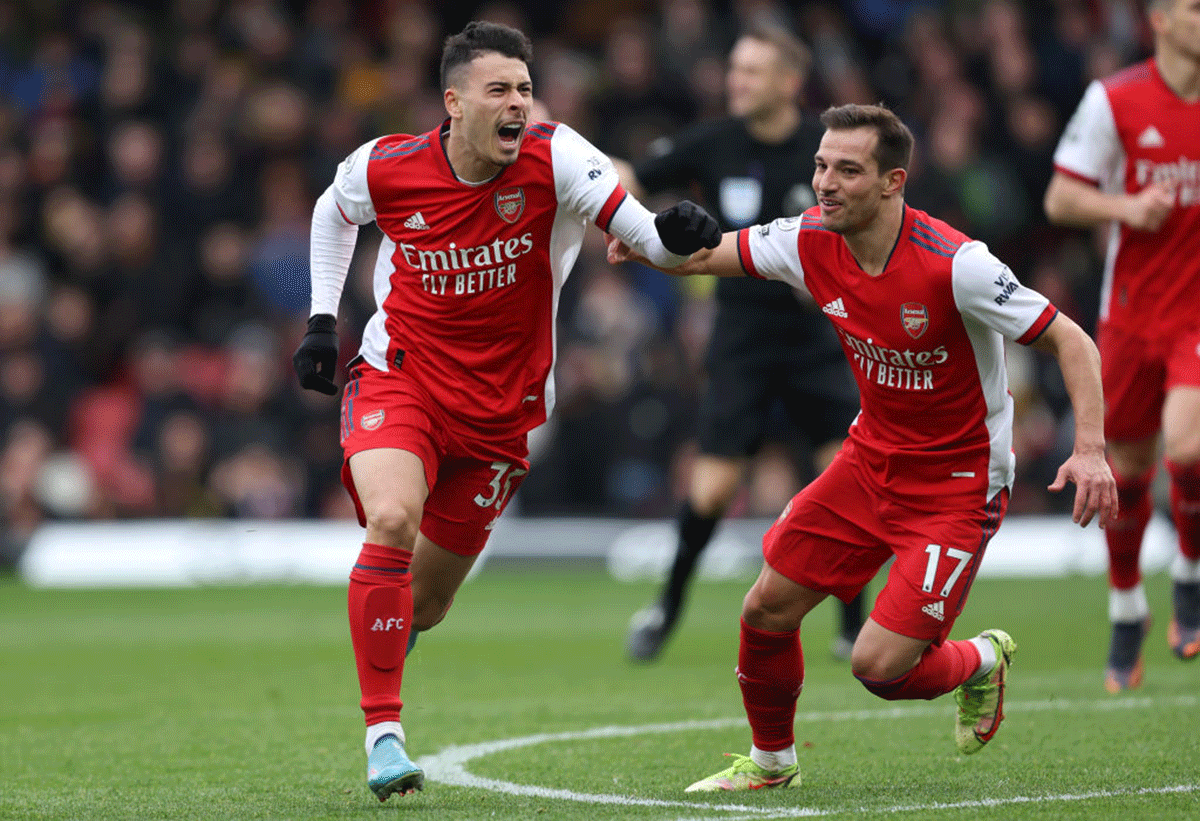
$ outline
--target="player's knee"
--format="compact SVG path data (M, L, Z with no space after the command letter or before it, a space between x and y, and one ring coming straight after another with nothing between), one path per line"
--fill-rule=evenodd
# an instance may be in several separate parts
M748 591L743 600L742 618L747 624L757 629L775 632L784 632L796 629L800 626L800 622L791 612L788 602L778 600L764 594L757 584Z
M899 700L913 697L911 675L914 668L910 665L892 659L880 658L871 659L852 655L851 664L853 674L867 691L886 700Z
M852 674L861 681L868 690L875 692L871 685L892 682L905 676L914 666L914 660L906 655L902 656L890 653L885 649L867 647L865 643L860 641L855 644L851 656L851 666Z
M712 481L694 482L689 495L689 502L694 512L699 516L706 518L717 518L722 517L732 498L736 493L738 486L736 482L731 486L725 481Z
M890 682L902 677L907 673L909 668L886 659L862 657L859 653L853 652L851 658L851 666L852 674L870 691L875 692L873 685Z
M689 502L694 513L701 518L719 518L723 516L726 506L722 500L711 495L699 494L694 493Z
M742 617L747 623L755 626L771 613L771 609L762 592L757 584L750 588L743 598Z
M380 505L366 511L366 524L370 539L378 543L412 550L419 527L419 516L415 517L402 505Z
M693 469L689 491L689 502L694 512L703 517L717 517L722 516L740 487L743 469L737 460L714 457L705 457L698 460Z

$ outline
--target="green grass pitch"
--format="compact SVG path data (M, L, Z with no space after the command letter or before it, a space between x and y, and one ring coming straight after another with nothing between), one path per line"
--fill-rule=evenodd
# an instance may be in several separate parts
M0 578L0 819L325 819L398 817L420 819L741 819L807 817L958 819L1200 819L1200 662L1179 662L1164 646L1170 589L1162 574L1146 580L1156 622L1147 650L1147 684L1137 693L1108 697L1101 684L1107 637L1104 579L979 580L953 635L964 638L992 625L1009 629L1020 645L1009 686L1007 721L990 747L967 759L956 754L952 738L953 700L887 703L869 695L829 653L835 612L826 604L805 625L807 677L796 724L803 784L798 790L701 797L681 792L688 783L724 766L722 751L746 752L750 743L735 679L737 616L747 582L699 583L681 629L659 664L632 666L622 655L627 619L652 596L653 586L620 584L595 569L490 567L463 588L447 621L421 639L407 665L403 716L412 756L444 770L457 760L460 786L431 776L423 793L378 803L365 787L362 729L341 588L284 586L118 591L37 591Z

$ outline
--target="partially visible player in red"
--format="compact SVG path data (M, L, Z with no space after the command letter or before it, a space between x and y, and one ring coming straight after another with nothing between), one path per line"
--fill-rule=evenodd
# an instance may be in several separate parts
M365 329L359 354L351 361L342 406L343 481L353 498L367 536L350 576L348 611L367 730L368 786L381 799L423 788L423 773L407 756L400 719L402 671L410 637L439 623L528 467L526 432L545 420L554 403L555 314L561 287L577 257L588 222L615 234L663 267L678 265L694 250L720 242L719 226L705 211L686 201L655 216L625 193L609 160L576 132L561 123L531 121L530 42L520 31L494 23L472 23L445 42L441 68L447 120L426 134L385 136L369 141L348 157L314 207L311 232L312 309L307 332L293 359L302 386L334 395L337 352L335 317L360 225L374 220L384 234L375 266L374 290L378 308Z
M1166 635L1175 654L1187 660L1200 654L1200 0L1150 0L1149 21L1155 36L1155 57L1090 85L1056 149L1054 174L1045 196L1045 210L1052 221L1079 226L1110 225L1097 340L1102 356L1109 460L1118 482L1120 514L1106 532L1109 560L1109 616L1113 628L1104 686L1112 693L1139 686L1143 678L1142 644L1151 619L1138 563L1143 537L1152 509L1150 485L1158 467L1160 430L1170 482L1170 505L1181 549L1172 566L1174 611Z
M1014 474L1012 443L1013 400L1007 390L1004 339L1032 346L1056 357L1076 414L1075 451L1059 469L1052 491L1076 484L1073 519L1084 527L1095 517L1102 526L1116 509L1115 484L1105 460L1099 354L1085 332L1038 293L1027 288L984 245L905 203L903 194L914 137L894 114L881 106L847 105L827 110L813 180L818 205L801 215L727 234L712 254L698 253L674 273L759 277L782 281L808 292L834 325L858 383L862 409L833 465L793 498L764 538L764 568L743 602L737 675L753 737L750 756L734 756L734 765L688 787L692 791L741 790L799 784L792 722L805 675L799 630L804 617L829 594L849 601L892 556L895 561L851 652L852 672L868 690L885 699L931 699L954 691L958 705L955 738L960 753L975 753L994 736L1001 721L1006 677L1016 644L1004 630L988 630L969 640L948 640L991 537L1003 519ZM609 248L610 262L629 258L628 250L615 240Z

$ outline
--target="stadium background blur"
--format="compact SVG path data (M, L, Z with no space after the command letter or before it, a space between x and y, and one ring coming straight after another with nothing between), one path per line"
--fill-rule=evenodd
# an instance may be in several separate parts
M1148 54L1147 32L1136 0L995 0L930 3L872 0L790 6L761 0L536 0L478 5L385 0L92 2L0 2L0 557L11 562L42 521L163 517L348 518L354 513L338 479L337 400L299 389L288 362L308 314L308 228L312 205L345 154L380 133L424 133L444 118L436 67L442 39L476 17L511 23L534 37L534 93L551 112L615 156L637 160L657 139L699 119L722 115L724 56L745 20L761 15L795 28L816 54L806 107L883 101L903 116L918 138L907 201L983 240L1021 277L1090 331L1095 323L1102 238L1048 226L1040 206L1058 136L1088 81ZM601 233L592 231L561 300L556 415L531 437L534 465L510 516L669 517L677 508L690 455L703 348L712 316L711 282L675 281L654 271L605 264ZM1068 401L1056 369L1031 350L1009 348L1019 469L1012 513L1057 511L1071 502L1043 490L1072 443ZM792 442L781 419L732 515L773 517L798 487ZM380 233L363 228L339 318L342 364L356 352L360 330L374 308L369 285Z

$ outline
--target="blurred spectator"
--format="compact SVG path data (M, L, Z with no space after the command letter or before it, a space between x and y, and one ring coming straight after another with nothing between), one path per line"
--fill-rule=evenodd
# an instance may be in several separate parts
M213 486L221 502L230 515L237 518L256 518L277 519L297 516L302 512L301 501L303 490L300 471L294 459L288 459L272 449L259 445L249 445L216 465L213 472Z
M668 83L656 66L652 30L645 19L627 17L615 21L604 50L604 77L606 82L591 103L597 122L605 124L605 128L596 132L597 146L610 154L623 157L644 156L650 143L660 137L673 132L693 117L696 107L685 87Z
M234 222L220 222L199 233L198 263L200 276L190 318L189 328L192 338L203 345L219 347L229 339L236 328L258 318L265 316L267 311L249 276L249 240L241 226Z
M13 65L7 84L9 97L28 115L45 114L66 115L78 109L97 88L100 74L99 69L92 60L80 55L80 45L67 30L57 29L40 33L34 42L31 57L26 63Z
M179 161L171 187L165 198L176 224L184 225L197 232L218 221L233 220L245 223L250 213L250 191L245 180L237 176L232 146L216 130L202 129L188 133L181 146Z
M0 531L0 554L15 558L22 544L47 516L37 498L36 488L38 475L53 449L53 439L44 426L32 419L21 419L8 426L4 439L0 439L0 508L5 526Z
M163 136L158 128L146 122L130 120L121 123L113 129L108 142L108 163L111 173L106 199L108 201L128 192L141 193L156 200L162 198L162 172L164 145Z
M308 231L313 201L308 193L303 171L296 162L280 159L265 168L260 180L261 223L250 256L252 278L260 297L270 312L280 316L307 315L309 306Z
M17 347L31 342L35 335L37 326L37 312L44 297L46 282L43 266L34 254L0 245L0 351Z
M295 404L285 397L282 381L284 377L283 359L275 333L264 325L250 324L236 329L225 349L225 369L213 413L212 444L214 456L218 459L227 458L253 445L260 445L273 450L289 450Z

